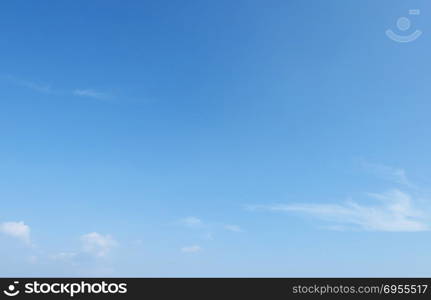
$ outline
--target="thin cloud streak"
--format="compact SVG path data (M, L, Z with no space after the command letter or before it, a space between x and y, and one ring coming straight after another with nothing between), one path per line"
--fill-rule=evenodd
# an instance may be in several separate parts
M404 169L391 167L384 165L380 164L376 164L365 162L362 163L363 167L377 176L383 179L391 182L409 187L414 187L414 185L410 182Z
M71 91L66 91L68 90L63 91L53 88L50 84L46 84L42 83L25 80L9 75L5 76L1 76L0 78L11 83L15 85L41 93L47 94L60 95L66 95L78 97L83 97L96 99L101 100L107 100L113 98L113 95L92 89L82 89L78 88Z
M101 100L105 100L111 97L109 94L96 91L92 89L77 89L73 91L73 95L83 97L87 97Z
M243 232L243 231L241 227L237 225L233 225L227 224L228 225L224 225L224 229L228 231L235 232L235 233L239 233Z
M29 89L42 93L49 94L54 94L55 92L51 86L51 85L47 84L30 81L17 78L13 76L8 75L6 76L2 76L1 78L5 80L10 82L15 85Z
M103 235L96 232L92 232L81 236L81 241L83 245L83 251L94 255L98 257L105 257L116 245L117 247L117 242L109 235Z
M202 248L198 245L194 245L192 246L186 246L181 248L181 252L186 253L196 253L202 251Z
M191 217L187 217L180 220L180 222L184 225L188 227L199 227L203 226L203 221L200 219L196 217L190 216Z
M323 221L337 224L354 226L351 228L369 231L402 232L412 232L425 231L429 230L429 226L426 221L425 215L413 205L413 201L411 196L399 190L393 190L388 192L379 194L368 194L371 198L379 202L372 205L363 205L356 202L350 201L340 204L287 204L261 205L249 206L248 210L295 213L299 213L312 216Z

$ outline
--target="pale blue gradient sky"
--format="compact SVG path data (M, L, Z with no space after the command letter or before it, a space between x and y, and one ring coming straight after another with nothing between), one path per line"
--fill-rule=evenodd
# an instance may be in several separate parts
M0 3L0 104L0 202L0 276L26 276L430 276L429 252L431 139L430 60L431 4L427 1L384 0L206 1L189 0L153 1L16 1ZM420 29L425 33L413 43L399 44L385 37L387 28L396 29L396 20L403 15L412 19L412 30ZM421 9L420 16L408 16L408 10Z

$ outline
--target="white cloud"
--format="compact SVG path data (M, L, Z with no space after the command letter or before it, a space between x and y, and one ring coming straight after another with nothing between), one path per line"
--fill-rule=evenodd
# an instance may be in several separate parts
M226 224L228 225L224 225L224 229L225 229L229 231L236 232L238 233L243 232L242 228L240 226L236 225L232 225Z
M373 173L379 177L385 180L399 184L412 187L413 186L410 182L408 178L404 169L396 168L387 166L380 164L375 164L364 162L363 165L364 168Z
M81 240L83 249L83 251L94 255L98 257L103 257L107 255L118 243L109 235L102 235L96 232L92 232L81 236Z
M26 88L37 92L46 94L65 95L69 95L81 97L85 97L102 100L106 100L112 98L112 95L92 89L86 89L64 90L60 90L52 87L51 85L17 78L13 76L8 75L6 76L0 76L0 79L8 81L14 85Z
M86 97L97 99L101 100L106 99L110 97L108 94L97 91L90 89L77 89L73 91L73 94L77 96Z
M72 252L63 252L56 254L51 257L54 260L61 260L59 261L66 260L70 260L74 258L78 255L78 253Z
M351 225L358 229L374 231L409 232L429 230L429 225L425 222L423 213L413 207L412 196L398 190L393 190L388 192L380 194L369 194L370 197L380 202L374 205L362 205L352 201L341 204L290 204L262 205L252 206L248 209L255 210L264 210L276 212L291 212L302 213L310 215L325 221L338 224Z
M46 93L49 94L54 93L51 86L49 85L37 83L25 81L20 81L20 85L25 87L42 93Z
M196 217L186 217L188 218L181 219L181 223L189 227L199 227L203 225L203 224L202 220Z
M15 85L30 89L41 93L51 94L55 92L54 91L51 86L51 85L40 83L36 83L36 82L19 79L13 76L7 75L9 76L1 76L2 79L6 80Z
M190 246L186 246L182 248L181 247L181 252L186 253L196 253L202 251L202 248L198 245L194 245Z
M31 244L30 233L30 227L23 222L22 221L20 222L5 222L0 224L0 232L4 234L20 240L27 244Z

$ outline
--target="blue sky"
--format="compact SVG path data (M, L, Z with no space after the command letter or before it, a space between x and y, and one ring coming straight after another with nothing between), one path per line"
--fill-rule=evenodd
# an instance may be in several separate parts
M215 1L25 1L19 0L0 3L1 53L0 84L0 175L0 276L430 276L431 174L430 59L431 4L427 1L261 0ZM384 34L389 29L404 37L419 29L424 34L411 43L397 43ZM396 28L400 16L410 18L412 27L404 32ZM409 9L420 9L420 15L409 15Z

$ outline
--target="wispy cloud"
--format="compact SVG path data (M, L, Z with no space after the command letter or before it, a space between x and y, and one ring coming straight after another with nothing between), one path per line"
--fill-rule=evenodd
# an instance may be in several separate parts
M17 239L29 245L31 245L30 231L30 227L23 222L19 222L5 222L0 224L0 233L2 233L6 235Z
M117 241L113 237L109 235L103 235L96 232L85 234L80 237L81 245L81 249L76 251L68 252L61 252L53 255L50 257L54 260L75 262L84 257L104 258L108 256L112 249L118 245Z
M228 231L236 233L240 233L244 231L239 225L222 223L217 223L205 222L201 219L197 217L192 216L180 219L180 223L184 226L191 229L195 232L201 232L201 240L209 241L213 241L214 239L213 231L216 231L217 233L221 233L221 231ZM181 252L196 252L201 251L201 246L193 246L185 247L181 248Z
M365 169L377 176L385 180L398 184L404 185L409 187L413 187L413 185L408 178L404 169L391 167L386 165L363 162L362 164Z
M188 227L201 227L203 225L203 221L200 219L196 217L190 216L191 217L187 217L180 220L180 222L184 225Z
M115 248L120 244L110 235L106 235L95 232L84 234L79 238L81 244L78 248L66 251L48 255L44 255L45 259L44 263L49 266L56 268L60 267L67 270L68 274L75 274L75 276L84 277L99 277L112 276L116 270L113 267L113 262L115 258L112 254L114 248Z
M337 225L349 225L356 229L375 231L410 232L430 230L424 215L419 209L414 207L412 197L408 194L396 189L385 193L378 194L374 193L368 196L378 203L366 205L351 201L339 204L286 204L264 205L250 206L249 209L254 210L262 210L276 212L301 213L313 216L324 221L337 224L335 228L341 228Z
M73 91L73 95L83 97L87 97L101 100L105 100L112 97L111 96L111 95L91 89L76 89Z
M18 86L35 91L39 93L60 95L69 96L83 97L96 99L101 100L105 100L112 99L114 95L89 88L85 89L79 88L72 90L63 90L54 88L51 84L42 83L28 80L21 79L10 75L6 76L0 76L0 79L7 81L14 85Z
M226 224L228 225L224 225L224 229L229 231L239 233L243 232L242 228L240 226L236 225L232 225Z
M199 252L203 250L199 245L193 245L191 246L186 246L181 248L181 252L186 253L195 253Z
M50 257L54 260L63 261L69 261L75 258L78 254L77 252L62 252L55 254Z
M83 251L94 255L98 257L105 257L118 243L109 235L103 235L96 232L92 232L81 236L81 240L83 249Z
M52 94L55 92L50 84L48 84L37 82L20 79L13 76L8 75L6 76L1 76L2 79L8 81L17 86L19 86L36 91L41 93Z
M49 85L42 84L38 83L22 81L20 84L23 86L36 91L44 93L51 94L54 92L51 86Z

